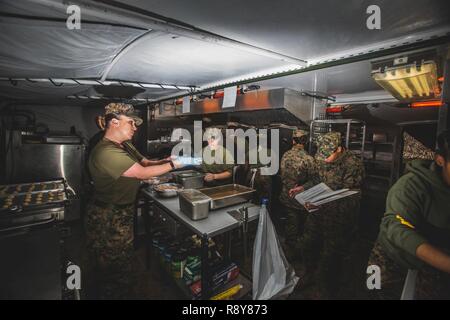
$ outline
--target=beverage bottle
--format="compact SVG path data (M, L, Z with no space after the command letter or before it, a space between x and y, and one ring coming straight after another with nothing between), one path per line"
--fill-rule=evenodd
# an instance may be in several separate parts
M260 218L262 214L267 214L267 208L269 201L267 198L262 198L261 203L260 214Z

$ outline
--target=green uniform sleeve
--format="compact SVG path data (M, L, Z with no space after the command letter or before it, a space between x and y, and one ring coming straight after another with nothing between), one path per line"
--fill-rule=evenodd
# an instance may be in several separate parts
M103 151L98 153L93 160L95 167L102 172L103 172L112 177L116 180L126 171L137 162L126 151L119 148L105 148Z
M409 183L402 183L400 180L389 192L386 205L386 212L381 225L385 232L388 241L396 247L404 250L415 257L417 248L422 244L426 242L425 238L416 231L416 226L421 224L423 207L420 195Z

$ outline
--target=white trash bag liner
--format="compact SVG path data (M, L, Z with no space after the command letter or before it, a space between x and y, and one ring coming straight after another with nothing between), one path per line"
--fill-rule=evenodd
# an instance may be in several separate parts
M258 228L254 244L253 259L253 300L264 300L281 298L290 294L294 289L299 279L295 274L295 272L288 262L284 254L278 239L277 233L271 220L265 205L262 205L260 212Z

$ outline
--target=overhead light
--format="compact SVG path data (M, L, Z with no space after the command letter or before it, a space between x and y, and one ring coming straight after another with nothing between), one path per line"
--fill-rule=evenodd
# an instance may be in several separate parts
M409 100L426 100L438 97L440 93L440 88L438 83L437 68L435 61L425 61L420 64L412 64L387 68L383 70L377 70L372 72L373 79L382 87L389 92L400 101Z

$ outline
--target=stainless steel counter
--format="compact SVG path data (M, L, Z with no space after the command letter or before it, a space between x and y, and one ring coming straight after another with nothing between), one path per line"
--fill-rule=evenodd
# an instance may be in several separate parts
M161 198L154 192L147 189L143 189L142 192L144 196L152 200L157 205L175 219L187 227L196 234L200 236L206 235L209 237L213 237L238 227L241 223L231 216L228 212L233 210L237 210L245 205L249 206L248 213L248 221L253 221L259 217L259 209L260 207L250 203L244 203L212 211L209 212L208 218L201 220L193 221L180 210L178 197L168 198Z

